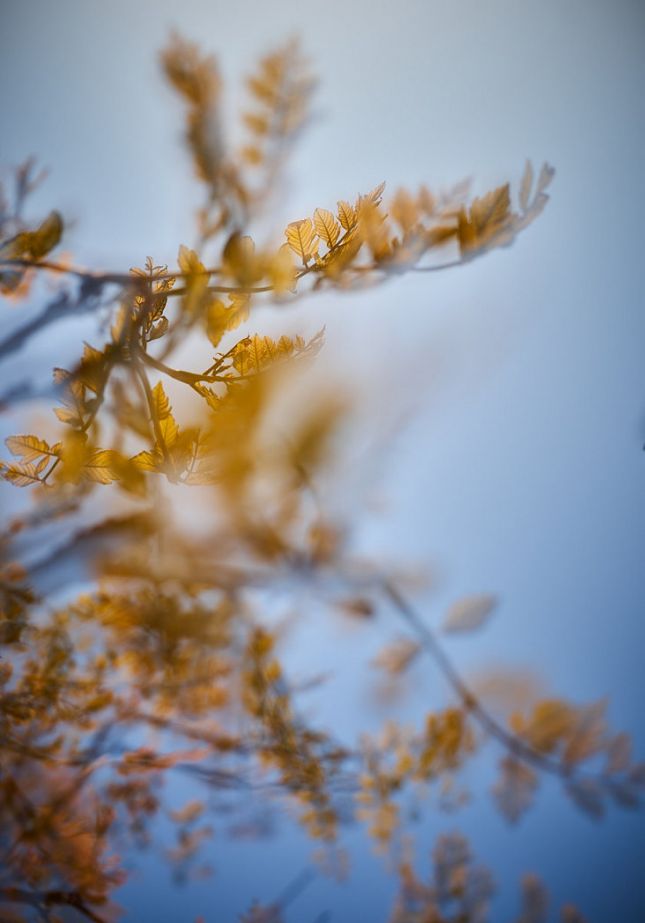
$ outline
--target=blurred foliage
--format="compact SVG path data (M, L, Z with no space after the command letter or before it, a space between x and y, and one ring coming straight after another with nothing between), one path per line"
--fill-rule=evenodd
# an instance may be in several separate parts
M58 211L31 225L24 217L24 202L41 178L28 160L0 196L0 288L12 300L23 301L42 275L66 279L68 288L0 345L0 358L23 347L33 334L75 311L102 309L111 317L104 341L86 346L73 369L54 369L56 428L51 436L21 434L10 437L0 475L14 486L32 488L35 504L5 525L0 538L0 772L0 898L3 920L114 919L119 912L110 895L126 879L122 855L154 842L155 821L163 815L176 827L176 843L161 849L179 881L209 872L200 854L219 817L238 816L237 830L259 830L266 806L292 803L306 832L324 845L328 862L342 863L342 828L351 818L363 823L379 849L395 857L401 885L390 923L474 923L488 919L493 877L473 862L467 842L456 833L438 839L427 884L418 877L409 849L406 805L420 797L454 809L467 797L460 773L488 741L500 748L502 761L493 795L502 815L514 823L534 801L542 775L557 776L576 806L596 817L612 802L635 807L645 780L645 767L632 761L629 737L608 730L603 703L580 706L550 697L502 721L463 680L393 574L351 559L346 526L327 515L316 484L331 466L352 396L334 389L287 413L280 409L284 393L297 393L325 337L237 335L258 304L291 301L320 289L362 289L404 272L437 272L510 244L543 210L553 169L526 167L514 206L509 183L471 200L465 183L446 193L400 190L384 205L384 186L289 223L278 248L247 233L276 189L292 144L307 121L313 79L295 43L267 57L248 81L247 144L237 153L227 147L220 112L222 85L215 60L175 35L161 57L164 73L185 104L186 139L205 200L197 216L197 247L181 246L174 270L148 259L143 267L123 274L88 270L52 256L64 232ZM277 650L284 640L264 611L268 591L301 582L367 633L377 609L389 611L404 631L373 662L394 685L420 656L432 658L452 687L453 705L430 712L419 729L388 723L382 733L347 745L301 716L298 688L289 682ZM472 631L485 624L497 599L483 594L458 600L445 616L445 633ZM187 773L206 793L175 809L164 802L163 781L171 773ZM520 923L546 920L547 894L537 878L525 879ZM200 492L207 527L193 530L171 514L190 484ZM208 344L211 358L206 367L182 369L172 361L190 336ZM241 919L277 923L301 886L297 882L274 905L252 905ZM31 398L29 383L17 383L4 398L5 409ZM192 396L194 411L186 421L172 407L180 388ZM67 592L40 590L50 573L59 573ZM575 909L564 908L563 921L583 920ZM521 702L517 682L505 694ZM74 582L91 587L74 598Z

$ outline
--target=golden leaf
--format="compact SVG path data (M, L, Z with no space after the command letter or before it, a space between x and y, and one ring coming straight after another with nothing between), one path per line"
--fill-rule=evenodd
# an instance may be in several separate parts
M35 483L40 483L40 475L42 467L29 463L19 464L10 464L0 463L0 475L4 479L10 482L15 486L20 487L32 486Z
M250 113L246 113L243 117L245 123L250 130L255 134L262 136L266 135L269 130L270 124L268 116L264 114Z
M218 298L210 302L206 314L206 331L212 346L218 346L225 333L234 330L248 318L250 299L249 295L233 293L229 297L229 303L228 307Z
M163 419L169 416L171 412L170 403L162 383L160 380L152 390L152 397L154 413L159 420Z
M63 221L58 211L52 211L35 231L23 231L0 246L0 259L16 259L23 258L40 259L48 253L59 243L63 230Z
M218 410L222 399L210 388L200 383L195 383L193 386L195 391L203 397L211 410Z
M287 241L292 250L298 255L305 265L317 252L316 237L311 219L307 218L290 223L285 230Z
M248 286L259 280L264 275L264 260L256 254L256 248L253 239L247 235L241 235L236 232L228 239L223 251L222 260L224 271L243 286Z
M158 382L152 391L152 403L151 412L157 421L162 438L168 448L175 442L179 433L179 429L175 420L172 414L170 403L161 382Z
M162 62L166 75L174 87L183 97L188 109L186 116L186 139L191 150L197 175L214 189L219 187L225 168L223 144L219 124L217 106L221 84L215 59L211 56L201 55L198 46L188 42L175 35L162 55Z
M307 71L306 61L301 57L297 42L289 42L285 47L261 59L257 72L247 80L247 85L259 110L244 114L244 121L254 137L251 158L247 147L244 152L247 160L254 165L265 165L271 170L283 157L288 144L302 126L307 117L308 101L314 84Z
M437 207L436 200L428 188L424 185L421 185L417 198L417 206L427 217L434 217Z
M321 240L331 249L336 243L340 234L340 226L333 214L329 211L325 209L317 208L314 213L314 225L317 233Z
M474 200L470 208L470 214L471 220L480 234L488 233L505 221L509 213L510 203L510 188L508 183Z
M61 483L78 483L82 475L83 468L88 458L88 448L87 444L88 438L85 432L73 430L67 430L61 445L61 455L62 467L58 469L58 475Z
M293 291L296 279L296 270L290 246L287 244L283 244L275 255L269 262L267 270L267 274L273 286L275 294L282 294L288 291Z
M351 230L356 224L357 220L356 209L346 201L342 200L337 203L338 209L338 218L343 228L347 231Z
M240 374L244 376L258 372L277 361L288 357L298 348L303 349L305 345L301 338L291 339L283 335L277 342L266 336L253 335L241 341L235 348L232 354L233 365Z
M96 394L102 390L106 376L106 353L96 349L89 344L85 343L82 357L75 373L77 380Z
M386 184L385 182L381 182L381 183L365 196L362 196L359 198L368 200L376 205L380 204L382 197Z
M118 475L115 470L115 464L118 465L120 455L113 450L106 450L98 449L91 452L83 466L83 476L88 480L95 483L104 484L109 484L113 481L118 479Z
M44 440L32 435L17 435L8 437L5 442L12 454L21 457L25 463L33 462L37 458L44 456L58 457L60 450L60 444L58 443L51 447Z
M198 313L204 306L206 291L208 284L208 274L203 264L194 250L181 244L178 255L178 263L180 270L185 275L185 282L186 292L182 301L183 309L190 315Z
M561 744L569 740L577 722L576 710L566 703L557 699L546 699L537 703L528 719L524 719L519 715L512 715L510 721L511 727L516 734L529 742L532 747L541 752L548 753L552 752Z
M411 194L406 189L398 189L390 204L389 209L393 219L398 223L404 234L408 233L418 223L419 219L418 208Z
M203 275L205 272L205 268L195 251L189 248L184 245L180 245L178 253L178 264L181 272L188 276L197 275Z
M189 42L174 33L167 48L162 52L161 60L167 77L177 91L181 93L187 101L197 106L203 106L215 99L221 87L215 58L211 56L201 56L197 45Z
M166 446L170 448L176 441L179 435L179 428L172 414L170 413L159 421L159 427L161 435Z
M380 209L377 202L370 196L360 198L357 208L359 236L368 246L376 262L386 259L390 254L391 248L385 216Z
M149 471L153 472L159 470L163 462L163 458L160 453L144 450L130 459L131 463L139 469L143 471Z
M506 184L473 201L468 212L463 207L458 214L458 235L462 253L466 257L492 246L499 246L509 243L513 237L513 217L510 211L510 184Z

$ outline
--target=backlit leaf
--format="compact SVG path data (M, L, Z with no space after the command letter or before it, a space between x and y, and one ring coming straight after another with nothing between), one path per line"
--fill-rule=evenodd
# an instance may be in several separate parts
M104 484L109 484L118 478L115 468L118 464L119 458L118 454L112 450L104 450L98 449L90 453L83 467L83 476L88 480L95 483Z
M7 446L13 455L22 457L23 461L29 463L42 456L50 456L57 457L59 453L60 447L59 443L51 447L44 440L32 435L19 435L8 437L5 441Z
M42 469L32 463L16 464L8 464L0 463L0 476L17 487L23 487L30 486L41 481L40 474Z
M288 244L292 249L301 259L305 264L316 254L317 250L316 237L311 219L307 218L293 222L287 226L285 232Z
M357 219L356 215L356 211L352 205L345 201L342 200L337 203L338 207L338 218L343 228L347 231L351 230L356 224Z
M225 333L234 330L248 318L249 312L250 296L242 294L234 294L229 297L229 303L228 307L219 298L210 302L206 314L206 328L207 334L213 346L218 346Z
M340 225L332 213L325 209L317 208L314 213L314 221L315 229L318 235L328 248L332 248L336 243L340 235Z

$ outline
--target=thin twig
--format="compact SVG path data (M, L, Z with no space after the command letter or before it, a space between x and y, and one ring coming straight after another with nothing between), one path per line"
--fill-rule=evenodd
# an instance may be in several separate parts
M382 590L397 612L414 632L423 648L434 660L461 701L466 711L472 714L483 729L496 739L512 754L537 767L559 777L571 778L572 770L561 763L546 756L521 739L504 728L484 707L476 696L464 682L439 643L436 637L411 604L391 581L384 579L380 584Z

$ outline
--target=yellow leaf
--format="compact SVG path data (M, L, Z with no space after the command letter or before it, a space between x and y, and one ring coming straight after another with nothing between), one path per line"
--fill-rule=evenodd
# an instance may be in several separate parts
M159 381L152 391L152 407L151 411L154 415L157 421L163 440L168 447L174 443L179 433L178 427L172 414L169 400L162 385Z
M199 393L206 401L211 410L218 410L222 399L210 388L205 385L196 382L193 387L195 391Z
M343 228L347 231L351 230L356 224L357 218L356 211L352 205L343 200L342 200L337 203L338 207L338 218Z
M61 453L62 467L58 469L59 478L62 483L77 483L82 474L82 470L88 458L87 436L85 432L72 430L66 432L61 447Z
M417 206L424 214L430 217L434 216L437 206L436 200L428 188L424 185L421 185L417 198Z
M139 469L143 471L157 471L163 463L163 459L160 453L146 450L139 453L130 459L131 463Z
M82 357L75 374L78 381L97 394L102 390L105 381L107 370L106 354L102 351L98 350L87 343L85 343Z
M243 236L236 232L229 239L224 248L222 256L223 267L226 273L232 277L243 286L249 286L261 279L264 273L264 261L262 257L257 255L255 244L252 238L247 235Z
M272 284L276 294L281 294L288 291L293 291L296 278L296 271L290 247L288 244L284 244L270 261L268 267L268 276Z
M27 487L40 482L40 473L41 469L31 463L19 464L5 464L1 463L0 476L14 485L18 487Z
M179 428L172 414L170 413L159 421L159 427L163 440L167 447L171 447L177 439L179 434Z
M195 252L181 244L178 255L178 263L180 270L184 275L186 292L182 301L182 308L189 314L197 314L204 305L204 298L208 284L208 274L205 267Z
M385 216L381 211L377 203L370 196L360 199L357 209L358 217L358 228L360 236L368 245L375 260L379 261L388 257L390 253L390 244Z
M83 475L85 479L95 483L105 484L109 484L113 481L118 479L118 475L115 470L115 464L117 467L120 458L118 453L111 450L105 450L97 449L90 453L83 467Z
M79 427L83 426L83 419L78 409L69 407L55 407L53 410L58 419L62 422L69 425Z
M60 449L60 443L50 447L47 442L32 435L18 435L9 437L4 441L12 454L18 456L22 457L23 461L27 463L32 462L36 459L43 456L58 457Z
M166 76L178 92L182 94L187 101L198 107L204 106L217 97L220 87L216 61L212 56L202 55L197 45L187 41L175 34L161 56L161 60Z
M317 253L316 237L311 219L308 218L293 222L287 226L285 232L288 244L292 249L302 260L305 264Z
M336 243L340 234L340 225L332 213L325 209L317 208L314 213L314 223L316 232L330 250Z
M52 211L35 231L23 231L4 243L0 250L0 258L7 259L27 258L40 259L52 250L60 241L63 229L63 221L58 211Z
M419 221L419 216L417 206L411 194L406 189L399 189L396 193L390 204L389 211L394 219L399 225L404 233L408 233Z
M324 331L320 330L312 339L307 342L300 336L290 337L282 336L276 341L270 337L254 335L246 338L238 343L231 354L233 365L240 375L246 376L257 373L275 363L293 357L311 356L316 354L322 344Z
M223 145L216 115L219 94L221 85L216 62L212 56L202 55L196 45L188 42L175 35L162 55L162 61L167 77L175 88L183 97L187 105L186 122L186 139L190 147L198 177L216 189L221 178L223 163Z
M458 214L458 236L463 256L471 256L491 246L500 246L510 243L514 235L513 216L510 210L510 185L506 184L473 201L468 212L463 207Z
M166 444L170 450L170 455L173 466L177 472L185 470L190 464L196 460L200 448L199 441L200 434L198 429L193 428L188 428L180 432L177 430L176 434L170 438L166 438Z
M154 412L158 420L164 419L169 416L171 412L170 402L165 392L162 382L160 380L152 390L152 396Z
M308 102L313 84L296 42L289 42L285 47L265 57L260 63L256 73L248 79L247 85L253 96L257 110L244 115L244 120L253 135L253 144L243 152L247 160L253 164L270 166L277 161L276 153L283 156L287 145L301 127L307 116Z
M218 346L225 333L235 329L248 318L250 298L248 295L234 293L229 298L230 303L227 307L221 300L215 299L209 304L206 317L206 332L213 346Z
M189 248L184 245L180 245L178 256L178 264L181 272L189 276L194 275L200 275L205 273L205 268L195 251Z
M245 113L243 119L248 128L255 134L262 136L267 135L269 128L269 118L265 115L254 113Z
M365 196L361 197L362 199L366 199L372 202L376 205L380 204L384 190L387 183L383 182L377 186L370 192Z
M506 184L474 200L470 209L471 220L480 234L489 233L503 223L508 216L510 207L510 191L509 184Z

